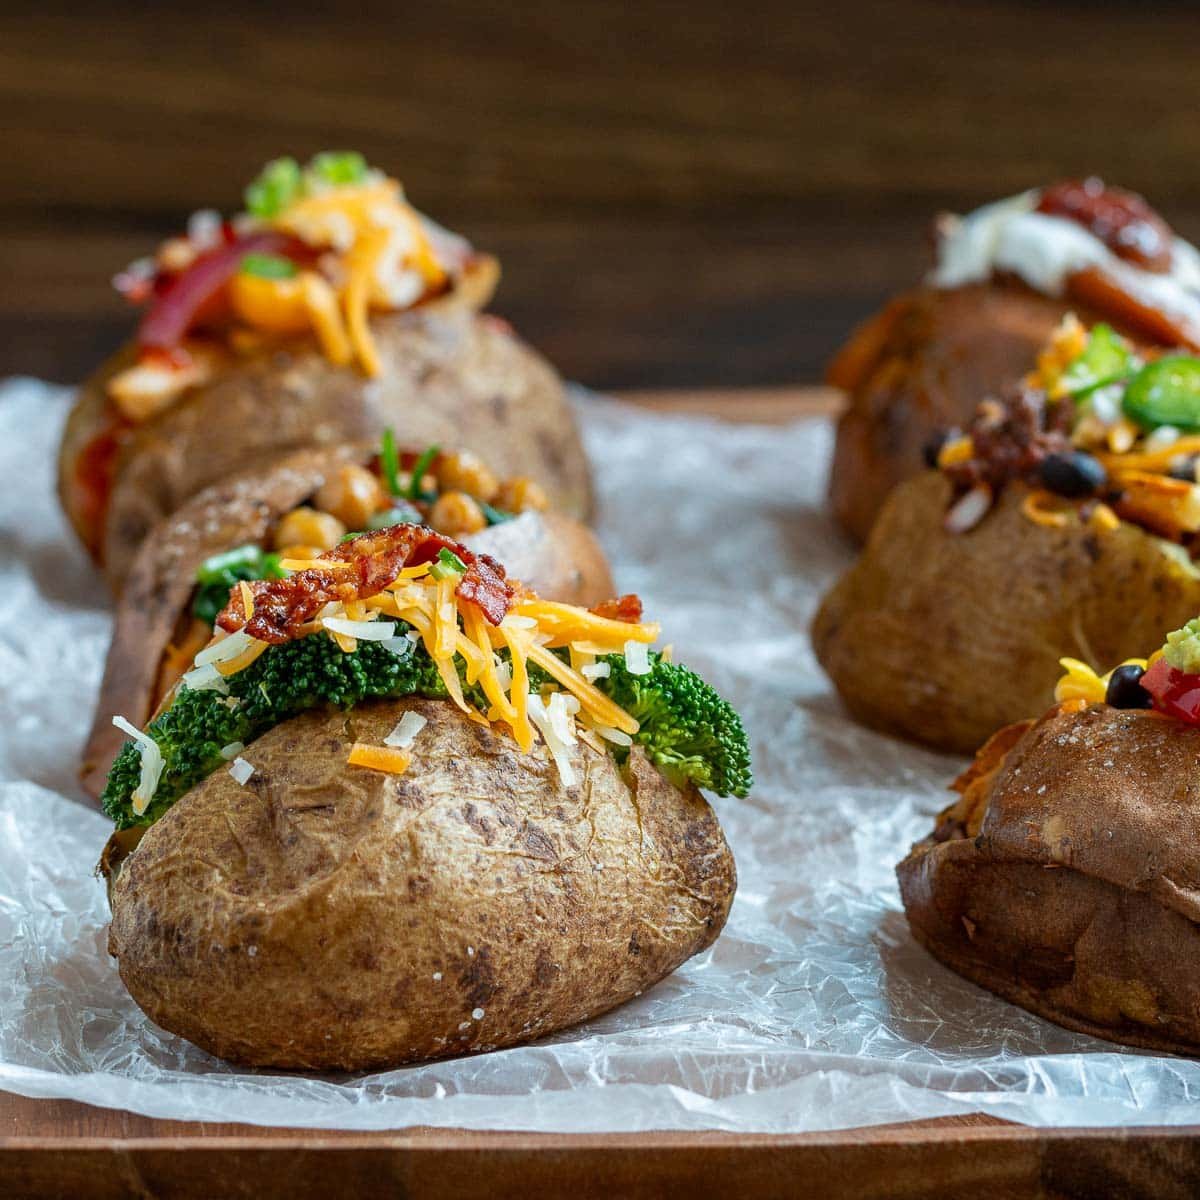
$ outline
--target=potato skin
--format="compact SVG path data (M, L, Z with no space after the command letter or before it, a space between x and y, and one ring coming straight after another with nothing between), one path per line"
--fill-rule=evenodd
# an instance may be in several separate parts
M66 426L59 463L59 490L63 505L86 546L98 543L99 557L110 585L119 590L138 546L155 523L203 488L227 476L262 467L270 458L305 447L373 439L389 424L406 445L443 444L477 452L502 476L530 475L546 488L554 508L580 518L589 515L592 503L590 477L576 423L559 377L545 360L492 317L476 313L466 299L453 295L409 311L375 317L371 325L385 369L379 379L370 379L354 368L334 366L308 341L234 360L208 384L194 389L164 413L138 426L121 446L103 531L90 530L74 474L79 454L106 420L106 379L131 360L127 348L84 385Z
M924 470L923 448L940 430L968 423L980 401L1015 384L1035 366L1037 355L1068 311L1090 324L1103 319L1133 337L1121 324L1070 301L1043 296L1013 278L954 289L916 288L899 296L856 331L828 369L829 381L848 392L848 404L839 420L830 483L831 502L837 520L856 541L865 541L886 497L898 483Z
M306 713L266 734L245 751L258 770L243 788L221 769L181 799L145 836L112 883L109 948L132 995L153 1021L222 1058L247 1065L320 1070L361 1070L509 1046L594 1017L648 988L717 938L736 889L734 863L714 814L697 791L678 792L635 749L625 778L610 757L581 746L572 754L583 783L565 789L542 747L523 755L511 740L470 722L448 702L378 701L344 713ZM427 717L407 773L396 777L345 765L352 740L379 744L408 708Z
M978 526L964 535L944 532L942 521L950 496L950 485L938 472L928 471L898 487L889 498L860 558L826 595L811 628L815 653L853 716L866 725L948 751L969 754L995 730L1043 710L1052 702L1061 656L1074 656L1104 670L1128 657L1143 657L1161 645L1163 631L1181 626L1200 610L1200 577L1164 554L1159 540L1126 522L1114 531L1091 531L1081 523L1059 530L1036 525L1020 513L1026 486L1012 483Z
M197 567L211 555L247 543L264 542L274 522L313 495L339 467L349 462L366 463L376 451L373 443L298 451L262 469L230 478L199 493L154 528L137 552L117 608L114 631L92 725L84 750L81 775L85 790L95 799L102 792L108 770L126 737L110 723L115 712L141 726L149 719L161 660L192 595ZM607 558L591 530L568 516L552 512L532 512L462 539L468 546L503 561L511 577L522 581L545 598L589 606L615 595Z
M1031 728L1009 752L987 792L979 836L956 835L919 842L897 868L902 898L915 938L949 968L1009 1000L1068 1028L1145 1048L1196 1055L1200 1050L1200 786L1195 767L1200 751L1200 730L1145 712L1115 710L1099 704L1076 715L1055 710Z

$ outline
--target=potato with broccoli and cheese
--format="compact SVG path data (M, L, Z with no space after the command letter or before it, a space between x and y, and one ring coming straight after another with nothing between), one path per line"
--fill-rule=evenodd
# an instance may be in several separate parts
M571 408L558 375L501 320L483 313L500 276L497 263L415 211L396 181L367 166L358 154L319 154L303 169L291 159L275 160L246 191L246 211L228 222L208 211L194 214L185 236L174 238L116 278L120 291L146 309L134 341L84 385L66 426L59 461L59 495L76 532L118 589L145 534L195 493L233 473L261 469L271 455L377 437L385 426L396 427L406 444L444 444L483 455L502 476L528 476L566 514L585 518L592 507L589 472Z
M346 540L284 579L238 580L216 620L216 631L145 728L115 718L131 739L116 757L101 799L117 828L103 858L113 914L109 946L133 996L155 1022L232 1061L270 1067L358 1070L513 1045L587 1018L639 994L714 940L726 920L736 881L732 856L700 788L742 797L752 784L747 739L735 710L693 672L650 648L660 632L630 595L587 609L543 599L511 581L496 561L426 527L404 524Z

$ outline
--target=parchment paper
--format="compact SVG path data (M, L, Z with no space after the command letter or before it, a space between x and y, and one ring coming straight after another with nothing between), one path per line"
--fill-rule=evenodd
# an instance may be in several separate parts
M1200 1067L1188 1061L1144 1055L1057 1029L956 978L913 944L900 908L892 867L940 809L957 763L860 730L844 716L812 657L805 630L820 592L850 558L822 506L831 430L821 421L768 429L656 417L592 397L579 400L604 507L601 528L621 588L640 592L682 658L711 678L743 711L755 746L758 785L750 800L716 802L739 866L740 887L729 926L714 947L647 994L604 1018L528 1047L363 1077L318 1078L235 1071L152 1025L129 999L105 950L106 901L92 870L108 831L106 820L77 801L76 762L97 687L110 623L102 584L72 540L54 501L51 469L68 395L29 380L0 386L0 1087L31 1096L72 1098L161 1117L366 1129L426 1125L558 1131L696 1130L801 1132L980 1110L1035 1125L1195 1122Z

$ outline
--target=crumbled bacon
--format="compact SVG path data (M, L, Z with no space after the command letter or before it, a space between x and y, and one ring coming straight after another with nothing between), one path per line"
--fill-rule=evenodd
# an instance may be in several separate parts
M1173 232L1141 195L1106 186L1100 179L1092 177L1081 181L1065 181L1043 191L1038 206L1039 212L1075 221L1101 240L1114 254L1149 271L1166 272L1171 267Z
M633 624L640 623L643 615L643 607L639 596L635 594L625 594L620 597L603 601L593 607L589 611L598 616L605 618Z
M253 597L253 613L247 622L240 589L233 589L229 603L217 618L217 625L229 633L244 628L249 635L269 643L283 643L296 637L301 627L312 621L327 602L363 600L380 593L396 580L403 568L433 561L444 548L455 554L468 567L456 591L460 599L476 604L490 623L499 624L507 613L513 593L501 565L486 555L477 555L460 544L424 526L402 525L361 535L344 542L315 561L319 564L283 579L254 581L248 585ZM351 568L335 567L332 563L350 563Z

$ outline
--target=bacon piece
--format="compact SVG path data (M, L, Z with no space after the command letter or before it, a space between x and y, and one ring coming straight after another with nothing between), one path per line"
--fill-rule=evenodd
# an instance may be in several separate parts
M1107 186L1098 178L1092 177L1081 181L1066 181L1048 188L1043 192L1037 207L1038 212L1075 221L1101 240L1115 255L1147 270L1160 273L1168 271L1171 267L1173 232L1141 195Z
M618 598L605 600L588 610L598 616L605 618L633 624L641 623L643 615L643 607L639 596L635 594L625 594Z
M459 543L424 526L400 525L351 538L315 560L318 565L278 580L260 580L248 584L253 598L253 614L248 623L239 588L232 592L228 606L217 616L217 626L229 632L243 629L257 639L274 644L289 641L331 601L352 601L377 595L394 582L404 567L435 561L442 548L452 551L468 568L459 585L458 596L477 605L491 624L498 625L507 613L513 594L502 566L487 555L477 555ZM334 563L350 564L349 568L335 567Z

